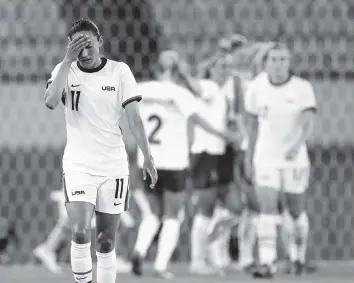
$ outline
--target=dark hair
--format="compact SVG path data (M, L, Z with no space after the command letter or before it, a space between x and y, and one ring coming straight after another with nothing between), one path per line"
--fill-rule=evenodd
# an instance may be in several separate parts
M68 33L69 38L71 39L74 34L81 31L88 31L92 33L99 39L101 36L98 26L91 20L89 19L84 19L86 18L82 19L81 19L74 22L71 26Z

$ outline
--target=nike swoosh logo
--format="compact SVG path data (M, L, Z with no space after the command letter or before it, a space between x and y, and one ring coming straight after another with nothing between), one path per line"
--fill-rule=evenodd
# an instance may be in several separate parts
M80 86L80 84L76 85L73 85L72 83L71 87L76 87Z
M88 276L84 277L80 277L82 278L76 277L77 280L82 280L88 278Z
M123 203L121 202L119 203L114 203L114 206L117 206Z

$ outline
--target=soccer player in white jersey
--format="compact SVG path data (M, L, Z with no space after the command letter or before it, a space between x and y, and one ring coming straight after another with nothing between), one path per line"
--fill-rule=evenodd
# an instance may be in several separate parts
M48 83L45 95L45 105L50 109L54 109L62 101L64 105L67 131L67 142L63 158L63 189L66 200L66 208L72 231L71 254L71 264L75 281L81 283L92 282L91 235L91 219L94 211L96 215L96 233L97 283L114 283L116 279L115 237L119 222L120 214L128 209L129 173L127 156L119 125L119 121L123 111L126 112L132 132L144 156L143 174L146 178L146 172L150 175L152 188L157 180L157 174L137 104L141 99L141 95L137 91L135 79L129 68L125 63L113 61L100 56L99 49L102 44L102 37L98 28L91 20L82 19L73 23L68 33L69 41L65 57L61 63L56 66Z
M239 105L240 106L241 120L239 124L242 128L244 137L240 150L236 155L236 163L238 167L238 175L236 172L236 178L241 188L244 207L239 223L238 230L239 257L238 262L238 266L246 273L251 274L257 266L254 256L254 250L256 242L256 226L258 219L258 214L259 206L252 182L245 176L244 167L245 152L246 152L248 145L248 138L246 129L244 128L246 124L246 114L244 110L244 94L247 92L249 85L254 77L264 71L264 58L268 51L269 44L263 43L257 43L245 48L245 53L241 56L249 56L249 64L244 72L237 72L237 76L241 84L242 94Z
M198 274L207 274L215 271L207 263L207 261L211 263L219 270L223 269L230 263L230 258L228 255L227 239L230 235L230 229L224 233L215 241L209 246L208 235L216 230L215 226L217 222L233 218L230 212L226 207L232 202L225 201L230 194L229 187L233 181L234 161L233 148L232 144L227 147L225 141L216 137L212 136L199 127L195 127L194 138L194 142L191 149L192 155L192 164L191 169L193 184L197 201L196 206L197 207L191 232L191 271ZM210 79L203 79L199 81L201 91L200 98L208 105L209 113L214 113L207 118L210 123L219 129L226 130L228 127L228 116L231 102L227 96L228 91L234 87L233 84L225 86L224 84L229 76L229 64L225 56L216 61L210 69ZM220 205L216 206L219 201Z
M278 222L278 201L280 197L284 197L285 213L284 217L289 235L290 256L295 266L297 273L301 273L304 264L309 226L308 218L305 209L305 192L308 185L310 164L306 146L306 142L311 135L315 117L316 103L313 87L309 82L291 74L290 67L290 54L288 48L276 42L268 52L265 63L266 71L257 76L252 82L245 97L245 108L249 115L249 146L245 163L247 175L251 176L254 168L254 179L260 207L260 214L257 228L259 261L261 265L259 269L254 272L254 277L271 277L277 269L273 264L277 257L276 248L276 226Z
M164 51L159 57L159 70L156 81L143 82L139 84L139 90L145 94L142 102L141 113L148 134L152 152L159 175L159 179L156 185L156 189L149 195L151 209L151 213L143 218L139 230L133 257L133 274L142 275L142 261L145 256L150 245L160 226L160 216L162 216L162 227L159 237L157 253L154 267L156 275L166 278L172 278L172 274L166 271L168 263L174 251L178 241L180 230L180 223L178 215L184 203L186 183L189 165L189 143L187 129L188 121L191 119L213 134L232 141L234 137L223 129L219 130L204 119L207 114L202 104L185 88L177 84L179 71L178 69L179 55L173 51ZM143 166L143 159L140 153L137 158L139 166Z

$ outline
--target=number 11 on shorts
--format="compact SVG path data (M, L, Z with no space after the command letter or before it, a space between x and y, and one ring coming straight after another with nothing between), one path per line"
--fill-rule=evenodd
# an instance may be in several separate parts
M120 205L121 204L123 200L124 182L124 178L118 178L120 179L116 179L116 183L115 198L114 206Z

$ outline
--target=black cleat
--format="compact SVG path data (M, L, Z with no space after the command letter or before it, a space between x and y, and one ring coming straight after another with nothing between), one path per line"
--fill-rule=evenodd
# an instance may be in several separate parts
M243 272L247 274L252 274L256 271L258 266L257 266L256 262L253 262L243 267L242 268Z
M143 260L141 256L137 254L134 254L132 258L132 273L137 276L142 276L142 266Z
M263 279L268 279L273 278L273 277L277 271L277 267L274 265L263 265L259 266L254 270L252 274L254 278Z
M318 267L315 263L311 262L306 262L304 268L304 269L307 274L311 274L317 271Z
M293 268L294 266L292 261L288 258L287 257L285 261L284 272L285 274L289 274L293 273Z
M293 264L294 270L295 275L299 276L303 274L305 270L305 265L299 261L295 261Z

